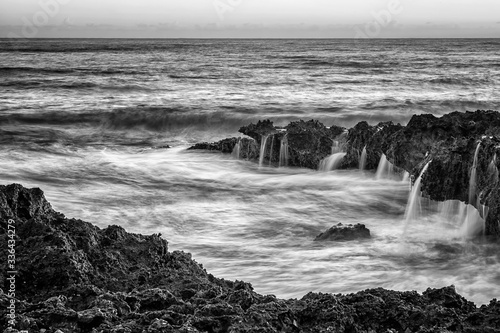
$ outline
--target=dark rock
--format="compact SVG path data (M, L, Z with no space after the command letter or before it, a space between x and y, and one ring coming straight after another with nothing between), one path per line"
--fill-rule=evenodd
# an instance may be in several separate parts
M285 142L289 160L285 165L317 169L320 161L330 155L336 143L346 153L340 164L340 168L358 168L362 151L366 147L367 157L365 168L369 170L376 169L383 153L394 168L395 172L409 172L414 181L427 163L431 162L422 180L422 193L435 201L458 200L475 205L486 220L486 234L500 237L500 187L499 183L500 143L500 113L495 111L479 111L473 112L455 112L439 117L428 114L414 115L406 126L385 122L373 126L364 121L357 124L344 135L343 128L336 126L328 128L316 121L294 121L284 128L275 127L269 120L243 127L239 131L253 138L252 153L247 154L245 158L251 160L259 160L260 145L263 138L268 137L262 154L265 163L276 165L280 159L280 149ZM476 184L474 193L469 193L471 174L475 153L479 143L476 171ZM204 149L215 149L223 152L220 143L199 146ZM237 142L233 137L231 144Z
M200 150L219 151L223 153L231 153L233 150L238 141L238 138L233 137L216 142L212 143L205 142L201 143L198 143L187 149L190 150Z
M188 332L434 332L456 331L467 332L500 332L500 303L496 300L479 308L456 293L453 286L439 289L429 289L421 295L416 292L398 292L378 288L347 295L309 293L301 299L281 300L271 295L263 296L254 292L251 285L242 281L228 281L216 278L208 273L187 254L182 252L168 252L167 242L158 235L144 236L127 233L123 228L116 226L100 229L80 220L67 219L61 214L54 212L39 189L26 189L19 185L0 186L0 220L4 225L6 217L15 219L18 236L16 248L18 276L15 299L17 320L14 328L7 328L7 307L11 300L0 288L0 326L6 332L25 330L36 332ZM6 233L1 233L0 240L5 245ZM5 247L1 247L0 256L5 257ZM0 275L5 281L4 269ZM355 226L349 229L363 228Z
M353 224L345 225L340 223L322 233L317 236L313 241L326 241L324 240L333 241L344 241L358 239L363 239L370 238L370 230L365 227L365 225L361 224L351 225Z

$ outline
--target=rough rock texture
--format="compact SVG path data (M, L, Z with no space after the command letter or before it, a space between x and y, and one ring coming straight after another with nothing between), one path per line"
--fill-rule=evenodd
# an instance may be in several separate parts
M281 142L287 142L288 158L288 165L317 169L320 161L330 155L336 146L346 153L340 164L340 168L358 168L363 148L367 151L366 170L376 169L383 153L394 167L394 171L400 173L407 171L416 179L426 164L430 163L427 171L422 180L422 193L433 200L440 201L456 199L474 205L486 221L486 234L500 237L500 187L498 170L500 161L500 113L495 111L479 111L473 112L455 112L439 117L428 114L414 115L406 126L386 122L372 126L363 121L351 128L345 136L343 128L336 126L326 127L317 121L293 122L283 129L275 128L270 120L240 128L240 132L254 138L257 143L256 152L250 159L258 159L262 138L268 137L264 152L264 161L276 164L280 159ZM477 150L477 160L474 168L474 161Z
M0 292L0 329L4 332L17 332L22 329L36 332L264 332L500 332L500 302L495 300L479 308L456 293L453 286L440 289L429 289L421 295L415 292L399 292L380 289L371 289L348 295L338 295L309 293L301 299L282 300L270 295L265 296L255 293L251 285L240 281L233 282L215 278L183 252L168 252L167 242L158 235L145 236L128 233L118 225L101 229L80 220L68 219L53 210L40 189L28 189L16 184L0 187L0 210L1 244L6 244L6 227L8 219L15 220L17 267L15 303L17 316L14 328L7 328L7 306L11 303L4 269L0 272L4 287ZM1 258L6 258L6 246L1 246L0 253Z
M345 129L341 127L332 125L329 129L319 122L314 120L293 122L284 128L275 127L270 120L266 120L243 127L238 131L254 139L241 138L239 142L237 138L224 139L218 142L210 143L199 143L189 148L189 150L197 149L214 150L229 153L233 152L236 145L241 141L240 152L240 158L251 160L258 160L260 156L260 151L263 147L263 161L266 165L270 164L279 165L280 161L284 165L317 169L321 160L328 156L332 153L332 147L343 144L343 134ZM284 150L288 151L284 160Z
M367 122L363 121L348 130L346 150L347 153L342 162L341 167L344 168L358 168L361 154L364 148L366 148L367 156L366 164L365 168L368 170L372 169L376 169L380 160L382 153L388 149L390 142L389 137L404 127L399 124L395 125L391 122L382 122L375 126L370 126Z
M346 225L340 223L330 228L324 232L318 235L314 240L317 241L344 241L358 239L363 239L370 238L370 230L366 228L364 224L358 224L354 225L350 224Z
M217 142L209 143L208 142L198 143L187 149L190 150L198 150L219 151L223 153L227 153L238 154L238 158L250 160L257 160L259 157L259 146L255 140L247 138L229 138ZM239 151L234 150L238 146Z

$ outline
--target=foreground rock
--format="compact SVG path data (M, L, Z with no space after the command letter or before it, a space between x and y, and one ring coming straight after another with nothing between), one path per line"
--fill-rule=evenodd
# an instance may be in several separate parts
M0 293L0 326L6 333L24 329L33 332L190 332L444 332L500 332L500 302L494 300L489 304L479 308L456 293L454 288L429 289L421 295L416 292L399 292L380 289L371 289L347 295L309 293L299 300L285 300L257 294L249 283L218 279L207 272L185 252L168 252L168 243L159 235L145 236L127 233L123 228L114 225L102 230L82 220L69 219L54 211L39 189L26 189L19 185L0 186L0 214L1 244L7 244L8 219L15 221L16 230L16 286L15 295L10 292L5 269L0 270L4 288ZM12 299L16 304L16 323L13 329L8 328L7 311ZM0 257L7 258L7 246L1 246Z
M322 233L317 236L313 241L345 241L357 239L363 239L370 238L370 230L365 227L365 225L361 224L351 225L353 224L345 225L344 226L341 222Z
M472 205L477 208L482 218L486 220L485 227L485 234L500 237L500 184L499 180L500 146L500 113L495 111L455 112L439 117L427 114L413 116L406 126L385 122L372 126L363 120L345 133L343 128L334 125L329 128L316 121L302 122L293 122L284 128L275 128L270 120L240 128L240 132L255 139L254 153L249 159L265 161L271 164L303 167L317 169L321 161L333 153L343 151L345 155L340 162L340 168L359 168L362 152L366 152L365 170L376 170L383 154L392 166L392 170L396 173L402 174L406 171L416 179L425 165L430 164L422 180L422 194L435 201L458 200Z

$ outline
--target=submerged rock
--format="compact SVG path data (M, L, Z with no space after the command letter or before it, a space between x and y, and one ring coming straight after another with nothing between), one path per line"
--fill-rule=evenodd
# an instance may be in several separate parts
M249 283L219 279L208 273L187 254L179 251L169 252L167 242L159 235L146 236L129 233L119 226L112 226L102 229L80 220L66 218L53 210L40 189L30 189L14 184L0 187L0 244L7 244L7 223L12 218L16 227L16 294L10 292L5 269L0 271L0 276L5 288L0 289L0 327L6 332L25 330L32 332L261 332L430 332L443 331L484 332L500 332L500 302L495 300L479 308L456 293L454 288L429 289L421 295L416 292L400 292L381 289L371 289L348 295L309 293L301 299L282 300L270 295L264 296L255 292ZM15 325L8 324L7 312L12 299L16 304ZM0 256L6 259L7 247L1 246Z
M322 233L317 236L313 241L345 241L357 239L365 239L371 237L370 230L366 228L364 224L358 224L354 225L350 224L346 225L340 223Z

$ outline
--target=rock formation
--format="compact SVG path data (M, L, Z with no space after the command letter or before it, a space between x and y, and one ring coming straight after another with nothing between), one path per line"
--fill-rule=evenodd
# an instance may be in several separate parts
M335 143L339 144L346 154L340 164L340 168L358 168L362 151L366 149L366 170L376 169L383 153L399 174L407 170L415 179L427 163L432 160L422 180L422 194L435 201L458 200L474 205L486 221L486 235L500 236L500 187L498 174L500 150L500 113L495 111L479 111L473 112L455 112L439 117L428 114L414 115L406 126L389 122L382 123L372 126L363 120L348 131L346 136L343 128L336 126L327 127L316 121L305 121L293 122L282 129L274 127L271 121L261 122L240 128L240 132L249 136L256 140L259 149L262 138L268 136L268 144L264 146L266 160L276 161L279 148L276 142L286 138L289 152L289 165L317 169L320 161L330 154ZM269 149L269 137L276 138L274 146ZM257 159L256 153L252 159Z
M0 214L1 244L7 244L6 228L10 218L16 223L16 295L9 295L6 271L2 270L0 275L5 287L0 293L0 328L5 332L18 332L23 329L32 332L286 332L422 332L450 331L473 332L500 332L500 302L495 300L479 308L456 293L454 288L429 289L422 294L415 292L398 292L377 288L346 295L310 293L299 299L282 300L270 295L264 296L255 292L250 284L240 281L235 282L219 279L208 273L185 252L168 252L168 243L159 235L146 236L128 233L118 225L101 229L81 220L69 219L54 211L39 189L30 189L15 184L0 187ZM16 304L16 325L8 327L7 312L12 299ZM1 246L0 256L6 259L7 247Z
M313 241L342 241L358 239L363 239L370 238L370 230L366 228L364 224L360 224L352 225L353 224L345 225L340 223L330 228L316 237Z

